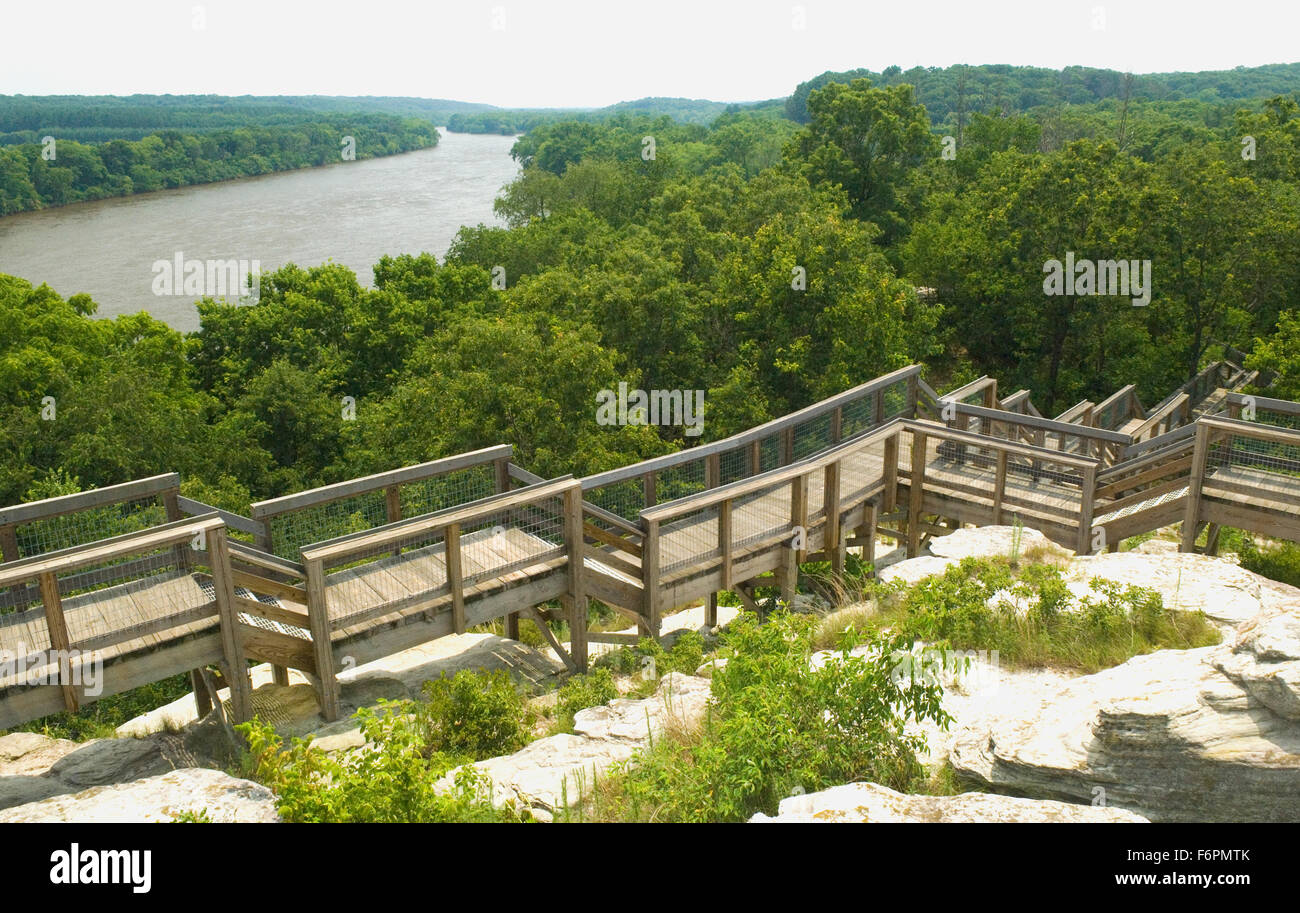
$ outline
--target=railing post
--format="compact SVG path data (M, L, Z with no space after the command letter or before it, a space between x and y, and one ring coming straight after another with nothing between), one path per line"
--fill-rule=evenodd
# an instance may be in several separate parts
M1008 451L999 449L996 468L992 510L992 525L1002 525L1002 506L1004 498L1007 473Z
M71 681L71 660L70 656L71 644L62 607L57 577L54 571L40 574L39 587L52 650L56 654L60 687L62 692L65 707L70 713L79 710L79 699Z
M336 720L340 717L339 688L336 676L333 651L330 637L331 625L329 621L323 570L320 559L304 561L309 620L322 714L328 723Z
M1095 463L1084 469L1081 487L1080 522L1076 554L1083 555L1091 554L1092 524L1095 496L1097 467Z
M837 444L842 440L843 420L843 406L838 406L831 412L830 427L830 439L832 444Z
M808 522L809 478L808 474L801 474L792 481L792 524L804 531L803 540L804 548L797 550L796 563L802 565L807 559Z
M643 610L644 622L650 635L657 638L659 633L659 559L658 522L654 520L646 520L645 533L642 550Z
M717 487L721 484L720 453L711 453L705 459L705 485L706 489L712 489Z
M233 716L236 721L249 721L253 714L250 679L243 644L238 613L235 607L235 595L225 526L219 526L208 531L206 536L209 561L227 667L227 675Z
M1208 426L1197 423L1193 453L1193 457L1183 523L1180 551L1193 553L1198 532L1201 496L1205 467L1208 458L1209 432Z
M643 507L648 508L654 506L656 502L657 491L656 490L656 475L653 471L645 473L642 477L643 495Z
M842 581L845 561L844 549L841 540L841 460L836 460L826 466L824 473L823 497L825 506L826 526L824 534L824 550L828 553L833 579L838 582Z
M587 620L588 603L584 587L584 554L582 492L580 486L576 485L565 491L563 497L566 549L568 553L568 579L570 611L570 654L580 672L585 672L588 667Z
M794 431L793 426L788 426L781 431L782 463L783 466L789 465L794 462Z
M502 458L494 461L494 485L496 493L504 493L510 491L512 486L509 470L509 459ZM504 636L508 639L519 640L519 612L511 612L504 617ZM581 490L579 490L578 496L581 503ZM581 530L581 513L579 519L579 527ZM580 546L582 542L581 536L579 542Z
M893 512L897 502L897 484L899 453L899 440L901 430L887 438L884 445L883 462L883 488L881 511L886 514Z
M463 634L466 630L466 615L464 597L459 524L453 523L444 529L444 539L447 577L452 599L453 628L456 634Z
M917 373L912 373L907 378L905 410L907 417L914 419L918 418L917 410L919 395L919 378Z
M726 499L718 506L718 540L720 555L720 589L725 591L732 589L732 499ZM706 613L706 624L711 628L718 626L716 592L709 601Z
M761 441L756 439L749 444L749 476L752 477L761 473L762 458L761 457Z
M926 463L927 435L923 430L913 429L911 470L909 482L909 496L907 542L907 558L916 557L919 552L921 531L921 513L923 502L923 492Z
M872 426L876 427L882 424L884 420L884 395L883 390L878 390L872 394Z

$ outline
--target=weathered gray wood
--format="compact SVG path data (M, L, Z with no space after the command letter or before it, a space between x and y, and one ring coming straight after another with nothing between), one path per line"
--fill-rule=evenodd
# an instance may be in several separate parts
M242 640L239 634L234 588L230 573L230 561L226 546L227 532L223 525L207 531L206 536L212 579L219 616L226 662L230 670L229 682L233 716L239 722L250 720L252 716L251 684Z
M65 657L70 654L71 644L63 611L57 576L52 572L41 573L39 580L40 590L45 612L45 619L52 649L57 656ZM69 678L70 669L67 662L59 658L59 684L65 707L70 713L79 710L79 699L75 688Z
M322 714L329 723L340 717L339 691L331 642L331 626L329 621L322 565L320 559L305 561L306 587L310 628L316 668L318 693Z
M1184 515L1180 550L1185 553L1194 551L1200 518L1201 494L1211 429L1210 424L1204 420L1196 422L1194 453Z
M0 508L0 525L20 525L34 521L78 512L97 507L137 500L161 494L166 491L178 489L180 483L179 474L167 473L148 478L86 491Z
M909 558L915 557L919 554L921 513L924 496L924 487L926 470L927 434L923 428L915 427L912 431L912 456L909 480L909 493L907 554Z
M260 520L362 494L376 491L410 482L423 480L513 457L512 445L500 445L475 451L342 482L255 503L250 508L251 519Z
M578 670L585 672L588 667L587 627L588 601L585 585L586 574L583 558L583 506L581 488L575 485L564 493L565 536L570 608L570 651Z

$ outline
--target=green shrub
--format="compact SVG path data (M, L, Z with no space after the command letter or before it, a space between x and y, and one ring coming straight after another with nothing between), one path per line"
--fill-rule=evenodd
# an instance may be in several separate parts
M698 631L688 629L679 632L672 648L667 650L653 638L643 637L635 647L626 647L606 653L597 659L596 665L623 675L637 674L652 670L652 678L660 677L674 671L692 675L702 665L704 657L704 640Z
M1300 545L1289 542L1276 542L1265 548L1261 549L1249 535L1241 535L1237 549L1242 567L1265 577L1300 588Z
M243 773L267 786L275 793L278 811L287 821L324 823L485 822L522 820L512 806L496 810L491 803L490 780L472 766L461 767L449 792L436 792L433 785L458 762L448 754L428 752L420 721L410 713L409 701L383 705L378 710L362 709L356 714L366 745L339 758L312 748L310 739L293 739L287 750L271 725L258 720L236 726L249 742Z
M968 558L939 575L918 582L901 596L897 604L880 616L879 623L895 625L900 631L925 641L964 650L998 651L1000 661L1013 666L1048 666L1069 667L1091 672L1116 665L1136 655L1163 648L1184 648L1217 644L1221 637L1201 612L1166 611L1160 594L1154 590L1097 579L1090 581L1091 593L1078 599L1068 587L1060 569L1049 565L1027 565L1016 576L1004 562Z
M562 685L558 692L556 705L557 721L553 731L558 732L572 732L575 713L584 709L605 704L619 696L612 672L607 668L593 668L589 673L572 677Z
M480 759L513 753L529 741L531 726L535 718L524 695L507 672L498 669L490 672L463 670L450 679L446 675L424 683L423 700L414 703L413 710L415 724L427 751Z
M865 639L850 630L831 659L814 667L810 661L815 618L779 612L765 625L746 612L733 622L727 635L727 663L712 676L713 707L699 732L679 732L660 739L585 795L573 814L603 820L680 821L742 821L759 811L774 812L780 800L795 793L863 779L904 788L922 774L915 753L924 747L924 737L903 732L907 719L932 720L946 726L950 720L940 707L941 687L916 680L895 681L893 653L912 646L906 638L877 633ZM867 650L852 652L863 641Z

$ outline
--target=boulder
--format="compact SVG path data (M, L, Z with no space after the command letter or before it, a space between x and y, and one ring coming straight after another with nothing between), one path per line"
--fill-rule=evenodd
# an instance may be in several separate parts
M691 726L703 718L709 697L709 680L672 672L662 679L654 696L640 700L617 699L604 706L582 710L575 714L574 734L560 734L536 740L514 754L476 762L474 766L489 776L494 804L499 806L511 801L544 817L576 802L610 766L629 759L669 726ZM445 775L438 783L439 789L451 789L458 768Z
M930 540L927 547L931 555L953 562L958 562L967 557L987 558L996 556L1009 557L1016 551L1021 556L1031 549L1039 550L1046 549L1064 555L1069 554L1053 543L1039 531L1028 528L1017 528L1010 526L986 526L963 528Z
M1166 650L1134 658L1114 668L1068 681L1057 693L1011 701L980 721L964 721L949 758L958 775L1001 792L1080 802L1102 795L1108 804L1133 810L1155 821L1300 822L1300 629L1299 600L1264 611L1240 627L1230 643L1191 650Z
M1167 609L1174 611L1202 611L1211 619L1224 625L1234 626L1253 617L1261 610L1262 578L1227 559L1197 554L1121 552L1077 557L1071 564L1066 577L1081 582L1094 578L1102 578L1123 584L1147 587L1159 592Z
M781 801L776 817L759 814L751 818L751 823L1062 823L1144 823L1147 819L1123 809L1052 801L1041 801L982 793L966 793L955 796L908 795L873 783L853 783L810 794L791 797Z
M41 800L0 811L0 823L35 822L119 823L170 822L183 813L204 813L212 822L280 822L273 794L263 786L212 769L194 768L177 770L127 783L94 787L78 792Z

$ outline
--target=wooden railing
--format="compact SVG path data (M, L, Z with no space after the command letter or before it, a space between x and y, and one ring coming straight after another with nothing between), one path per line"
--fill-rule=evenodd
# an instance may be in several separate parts
M692 578L691 583L700 593L731 589L733 583L781 568L785 575L785 587L793 586L790 577L815 547L842 571L845 536L841 521L893 487L898 441L905 421L898 417L885 425L807 459L762 474L642 510L640 516L643 539L640 567L644 590L643 616L650 629L657 631L661 612L681 602L663 605L660 577L669 570L678 578ZM706 530L711 522L715 531L713 542L681 567L665 568L662 550L664 535L684 526ZM764 508L742 521L741 507L760 502ZM811 497L814 479L821 481L821 500L814 503ZM861 526L874 523L874 505L869 516L863 515Z
M979 516L958 517L966 522L987 522L998 526L1011 514L1038 518L1040 526L1050 526L1054 535L1062 529L1071 530L1071 544L1081 553L1090 552L1095 487L1101 462L1050 449L912 421L903 423L912 436L910 466L898 465L897 476L908 484L908 556L915 556L919 552L928 465L928 445L931 438L940 440L938 452L958 466L993 472L992 480L978 473L960 481L949 478L934 483L934 491L970 498ZM1036 490L1019 493L1008 484L1015 477L1036 483L1049 482L1052 491ZM1052 492L1074 503L1066 507L1049 503L1042 495ZM991 508L976 507L986 500L991 501Z
M913 364L790 414L722 440L581 479L584 495L591 505L632 521L642 509L704 491L790 464L877 427L895 416L915 414L921 367Z
M407 634L400 623L386 634L340 648L358 664L446 633L463 633L471 626L528 610L551 598L563 598L570 608L571 651L563 651L545 624L537 625L559 654L576 669L585 667L586 610L579 556L582 531L581 488L576 480L565 478L492 496L469 504L393 523L304 548L301 552L306 581L305 592L316 667L322 686L322 705L329 720L340 713L335 674L339 664L333 641L370 627L387 617L423 615L430 627ZM527 549L517 558L485 559L471 568L463 559L465 541L472 530L476 538L509 535L512 522L528 532ZM414 561L424 561L419 574L404 579L415 588L384 590L383 580ZM550 564L553 571L568 567L561 578L553 574L513 586L521 570ZM357 596L352 582L362 576L367 582L364 592ZM444 579L438 580L428 568L442 568ZM493 583L500 585L495 593L484 595Z
M1146 413L1137 396L1135 385L1130 384L1122 388L1094 407L1092 413L1092 426L1106 430L1117 431L1133 418L1145 418Z
M28 646L58 668L58 685L8 689L0 706L0 728L62 709L77 711L86 695L76 684L93 664L99 666L96 699L216 662L224 662L235 717L246 720L251 714L251 692L242 645L237 634L234 586L229 570L226 528L218 516L211 515L175 522L7 564L0 569L0 587L35 588L39 593L39 607L0 616L0 645L8 649L33 632L32 622L43 622L46 639ZM136 616L112 617L99 613L96 599L104 594L121 594L131 587L188 581L193 576L208 583L212 596L196 584L166 591L166 595L135 602ZM144 638L160 639L159 645L128 663L104 663L102 653ZM216 630L191 638L177 639L177 649L164 649L169 632L214 616L220 620ZM159 573L158 556L171 564L170 572ZM82 608L83 603L97 607L93 612ZM147 617L137 614L143 606Z
M264 551L289 558L296 557L300 547L331 539L349 531L345 525L358 520L368 529L481 498L510 488L508 465L514 449L509 445L502 445L372 475L255 503L250 508L251 518L258 526L256 544Z
M168 473L121 484L0 508L0 554L6 563L35 555L65 549L170 521L182 519L183 514L178 504L180 479L177 473Z
M1182 534L1182 551L1193 552L1203 521L1215 527L1229 525L1252 532L1294 540L1300 536L1300 430L1226 418L1201 418L1196 424L1194 447ZM1214 470L1221 468L1254 470L1258 476L1250 480L1229 477ZM1205 498L1207 486L1212 484L1215 496L1212 500ZM1268 485L1268 476L1276 480Z
M1128 435L1077 424L955 402L948 408L949 426L962 431L969 431L1014 442L1030 444L1034 446L1092 458L1108 463L1118 458L1123 448L1132 442Z

